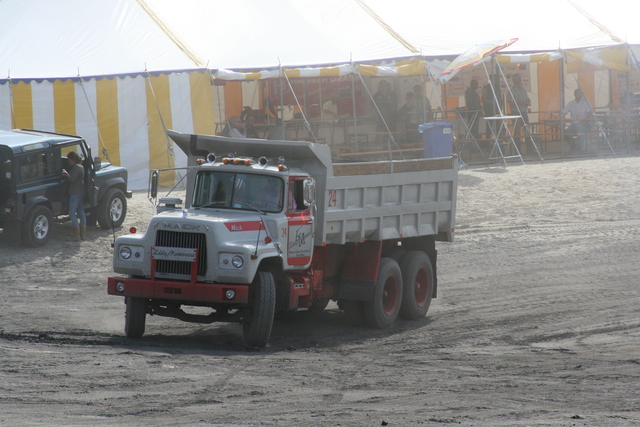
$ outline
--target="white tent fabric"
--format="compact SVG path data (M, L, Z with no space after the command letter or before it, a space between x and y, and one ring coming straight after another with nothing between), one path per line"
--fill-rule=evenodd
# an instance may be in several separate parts
M210 69L225 68L258 68L336 63L410 56L418 53L409 49L382 27L355 0L246 0L222 1L185 0L147 0L148 4L169 27L182 36L205 61Z
M5 0L0 2L0 38L2 45L0 52L0 73L15 79L69 78L79 76L100 76L116 74L137 73L146 71L195 69L201 67L188 54L178 46L134 0L110 0L89 3L83 0L48 1L36 0Z
M462 3L458 9L444 8L434 9L432 2L411 2L410 7L402 7L402 1L366 0L368 4L394 28L421 50L422 54L428 56L459 54L465 51L478 42L508 38L519 38L518 42L507 48L505 52L551 51L553 50L605 45L618 43L591 22L567 0L540 0L526 5L509 0L494 0ZM619 2L621 12L638 6L629 5L636 2L625 2L621 0L612 0L611 6ZM580 5L581 0L574 1Z

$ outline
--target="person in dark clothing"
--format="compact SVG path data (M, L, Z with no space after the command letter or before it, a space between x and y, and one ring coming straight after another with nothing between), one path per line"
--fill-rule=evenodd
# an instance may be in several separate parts
M466 118L467 124L472 136L475 138L479 137L478 129L482 107L480 97L477 92L478 86L478 82L476 79L472 79L469 87L465 92L465 102L468 112Z
M73 151L68 153L67 157L70 167L69 171L63 169L62 173L64 178L67 178L69 182L69 214L73 228L73 233L69 240L76 242L85 239L86 227L86 216L84 210L84 168L82 165L82 158L75 152Z
M382 80L379 85L379 90L374 94L373 99L380 114L377 114L376 123L376 132L385 132L389 131L393 132L396 130L397 116L397 105L398 101L396 93L391 89L391 85L386 81Z
M245 119L246 138L259 138L258 133L254 125L255 125L255 119L253 115L247 115Z

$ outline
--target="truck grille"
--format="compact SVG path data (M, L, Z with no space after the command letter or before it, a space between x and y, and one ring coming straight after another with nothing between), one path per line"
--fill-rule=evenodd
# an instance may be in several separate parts
M207 270L207 263L206 238L205 234L199 233L190 233L160 230L156 233L156 246L198 249L198 276L204 276ZM160 274L183 275L190 276L192 263L183 261L157 260L156 265L156 274Z

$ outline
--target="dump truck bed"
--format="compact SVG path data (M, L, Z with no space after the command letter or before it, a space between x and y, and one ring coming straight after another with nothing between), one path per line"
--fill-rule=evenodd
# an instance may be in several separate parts
M318 200L318 204L324 203L324 213L322 221L318 221L316 228L316 239L321 238L321 244L343 244L349 242L361 242L367 240L382 240L431 235L436 235L437 240L452 241L452 232L454 228L457 182L457 159L448 158L407 160L403 161L333 164L333 176L327 178L324 200Z
M237 139L205 135L192 135L169 131L170 137L189 155L190 163L209 152L219 154L233 152L238 155L258 158L262 156L285 156L287 164L306 172L316 180L317 190L316 226L314 244L318 246L370 240L383 240L432 235L439 241L452 241L455 218L457 183L457 159L452 157L425 159L348 163L333 163L328 145L297 141L272 141L245 139Z

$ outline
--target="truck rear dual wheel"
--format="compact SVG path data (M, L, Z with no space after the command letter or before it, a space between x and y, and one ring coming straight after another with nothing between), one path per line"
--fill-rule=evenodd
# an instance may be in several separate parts
M126 216L127 206L125 194L119 188L110 188L100 201L97 210L97 219L99 224L102 229L116 228L121 226Z
M243 336L246 345L250 347L262 347L266 346L271 334L275 311L276 293L275 281L272 274L268 272L259 271L251 286L249 294L249 314L242 320Z
M33 247L39 247L45 245L50 238L53 230L53 216L50 210L46 206L38 205L32 209L23 225L23 238L26 245Z
M391 258L381 258L378 273L373 301L363 303L365 321L369 327L380 329L386 328L392 325L398 316L401 306L403 290L403 280L400 268L397 262Z
M138 338L144 334L145 328L147 299L135 297L125 297L126 310L125 313L125 333L127 337Z
M400 311L400 316L405 319L410 320L417 320L425 316L429 308L432 299L434 279L433 270L431 263L426 253L421 251L410 251L404 256L400 265L404 285L402 303Z

